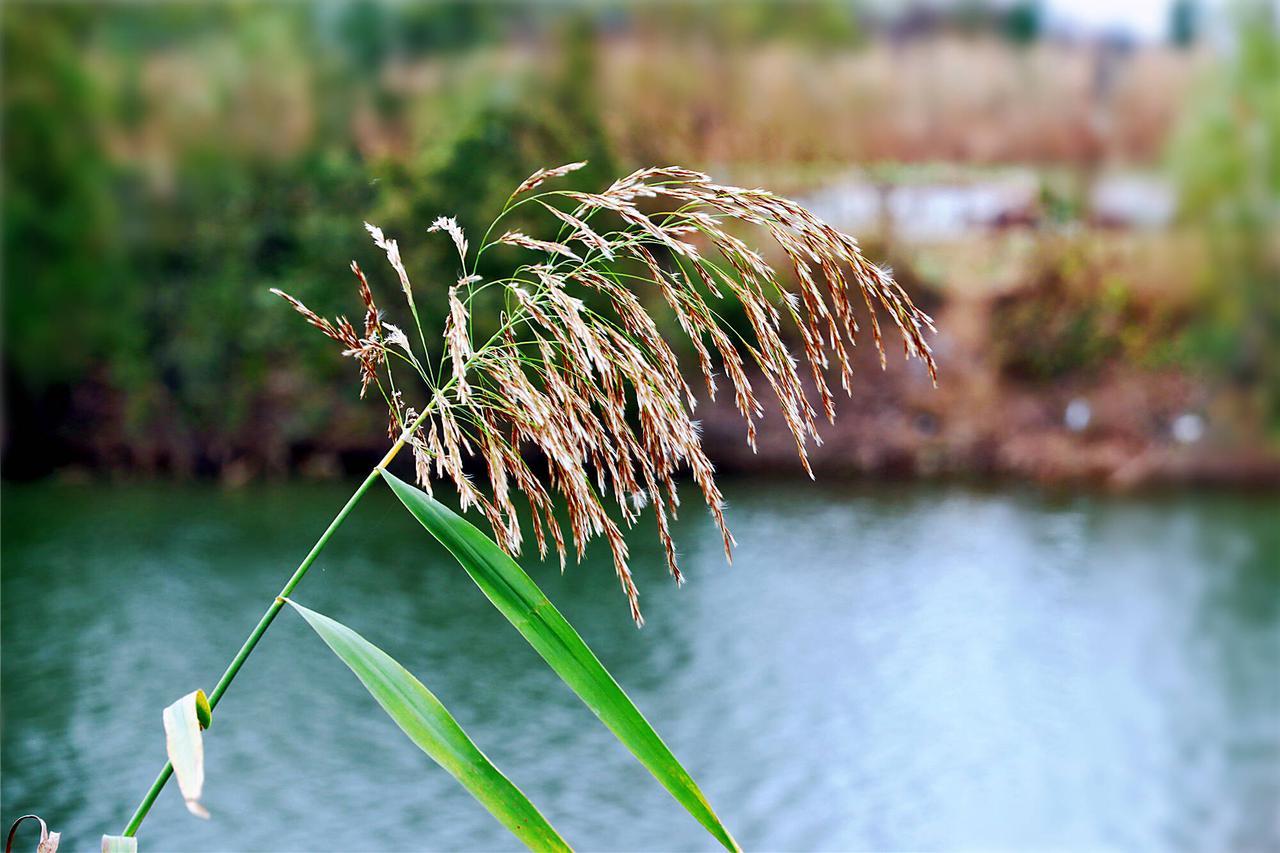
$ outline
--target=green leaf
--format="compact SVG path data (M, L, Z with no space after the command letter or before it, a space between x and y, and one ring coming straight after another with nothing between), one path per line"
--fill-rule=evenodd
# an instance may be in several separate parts
M101 842L101 853L137 853L138 849L138 845L136 837L130 836L113 836L103 835Z
M201 689L188 694L164 709L163 720L166 737L166 749L181 791L189 811L197 817L208 819L209 813L200 802L204 779L204 754L201 730L207 727L211 719L210 707L207 698Z
M378 703L414 743L457 780L500 822L531 850L569 851L570 847L519 789L491 763L433 694L417 679L387 654L341 623L289 600L289 604L299 613L333 651L355 674Z
M569 623L515 561L473 525L419 489L381 469L381 475L408 510L453 554L488 598L587 705L670 793L728 850L740 849L685 769Z

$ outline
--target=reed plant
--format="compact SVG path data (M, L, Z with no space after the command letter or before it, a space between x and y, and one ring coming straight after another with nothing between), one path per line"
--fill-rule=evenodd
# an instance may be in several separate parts
M717 184L706 174L675 167L642 169L595 193L546 188L583 163L539 170L517 186L475 248L453 218L439 217L427 230L453 242L459 275L441 296L447 308L431 328L395 239L370 224L367 232L386 256L405 302L407 322L396 326L379 306L369 280L357 264L350 265L364 313L360 323L323 317L290 295L275 291L357 365L361 397L377 394L386 405L390 448L335 517L274 599L211 692L193 691L164 711L169 760L119 836L104 836L104 850L136 850L136 835L160 791L175 773L191 812L204 816L202 729L274 619L287 604L312 627L408 736L531 849L567 849L567 843L518 789L488 760L426 686L355 631L294 601L296 589L337 529L376 482L383 481L418 521L446 547L501 613L683 807L728 850L738 845L693 780L582 639L514 560L526 545L525 524L540 555L581 556L590 539L604 539L632 619L644 623L624 530L651 513L672 579L683 582L670 524L679 506L676 478L689 474L720 531L727 559L734 548L722 497L693 416L699 399L675 349L648 306L663 302L691 348L707 396L730 392L744 421L745 440L754 446L766 389L775 399L805 470L809 443L819 441L819 422L835 418L834 382L852 393L851 349L859 330L854 302L861 302L883 363L882 315L897 329L907 356L921 359L936 380L936 369L925 335L934 325L886 271L863 257L854 238L825 224L798 204L765 191ZM785 277L740 235L755 228L768 234L791 269ZM484 280L476 270L488 252L508 252L515 261L506 277ZM488 535L432 496L442 484L488 527ZM396 477L387 468L406 447L414 458L416 486ZM540 222L545 236L527 234ZM727 322L726 308L744 321ZM477 307L501 303L495 313Z

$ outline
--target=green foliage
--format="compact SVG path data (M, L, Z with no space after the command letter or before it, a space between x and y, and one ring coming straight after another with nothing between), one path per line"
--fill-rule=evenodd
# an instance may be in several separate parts
M699 788L637 708L572 627L518 564L477 528L422 491L381 470L382 477L413 516L449 550L494 605L568 685L647 769L727 850L738 850L736 842L715 814Z
M1133 364L1159 364L1170 358L1169 343L1186 322L1185 314L1174 302L1153 304L1136 296L1123 278L1109 272L1106 254L1093 251L1088 241L1043 237L1038 250L1037 267L1027 285L997 298L991 309L992 345L1001 372L1014 379L1043 383L1069 375L1096 371L1108 362L1118 360Z
M398 57L483 43L511 25L496 9L457 3L395 5L351 3L331 7L287 4L135 6L17 5L4 14L4 356L15 384L34 402L92 388L91 433L70 422L15 427L14 433L79 447L91 442L131 448L137 465L214 472L241 456L287 465L293 443L323 432L376 435L379 429L336 379L339 366L315 356L324 344L285 337L292 318L265 308L276 285L330 310L347 257L371 267L378 257L359 221L374 220L401 237L413 273L439 298L458 272L446 253L410 236L437 215L455 213L467 225L501 204L512 186L539 165L591 158L587 182L618 174L596 112L590 19L556 38L563 48L549 72L500 81L471 75L431 97L412 97L386 82L385 65ZM421 144L393 154L378 147L401 136ZM18 407L13 417L36 417L34 405Z
M1191 329L1186 340L1189 354L1214 368L1226 370L1244 385L1257 387L1273 424L1280 428L1280 29L1273 6L1253 1L1235 8L1238 21L1230 61L1212 71L1175 139L1170 158L1180 186L1183 220L1208 234L1211 256L1200 319Z
M289 598L334 533L380 475L411 513L446 546L490 600L590 708L692 815L729 850L739 849L688 774L577 633L516 563L480 531L421 491L388 474L384 468L405 445L406 436L421 423L422 417L403 435L342 508L279 593L206 700L202 691L193 692L165 710L165 726L171 762L163 768L119 837L103 836L103 849L136 849L134 837L162 789L176 772L191 812L207 817L197 799L204 779L201 729L209 727L211 713L286 602L296 610L358 678L383 709L411 739L532 850L567 850L568 846L518 788L497 770L432 693L391 657L342 624L299 605Z
M102 144L102 93L79 57L85 41L86 15L75 8L26 6L7 10L0 21L3 59L3 264L6 361L18 374L45 381L71 379L108 351L138 353L140 341L132 328L119 322L134 294L123 289L127 270L120 255L118 211L110 190L112 171Z
M1003 15L1002 28L1005 37L1014 43L1024 45L1035 41L1039 36L1042 28L1044 12L1039 0L1015 0Z
M290 601L291 605L339 658L348 666L382 708L415 744L461 784L500 822L532 850L571 850L568 845L527 798L478 748L440 701L415 677L391 657L345 625Z

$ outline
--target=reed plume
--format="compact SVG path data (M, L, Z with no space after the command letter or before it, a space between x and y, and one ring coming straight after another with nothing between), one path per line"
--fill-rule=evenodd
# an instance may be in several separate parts
M389 406L389 432L412 446L419 483L429 492L434 480L450 483L465 508L483 513L500 547L515 555L525 543L515 499L528 503L533 538L541 555L555 548L563 568L570 549L580 559L589 539L604 538L636 624L643 624L623 530L651 511L672 577L682 581L669 523L678 509L677 476L688 471L719 528L727 560L735 543L724 517L724 503L694 417L697 400L676 352L645 305L645 292L659 294L688 340L711 399L726 379L752 449L763 409L757 384L764 383L775 396L803 467L809 472L808 442L820 443L818 420L836 417L829 376L837 375L846 394L852 390L851 350L859 330L852 303L860 292L883 367L886 353L878 313L886 314L900 333L906 357L921 358L936 383L936 367L924 334L935 327L887 271L864 258L854 238L824 223L797 203L763 190L721 185L700 172L674 167L641 169L597 193L537 189L585 164L575 163L536 172L517 187L474 254L456 221L442 216L427 230L446 232L458 250L458 280L448 287L441 362L434 365L397 242L372 225L365 226L398 276L422 349L380 313L365 275L352 263L365 314L361 332L346 317L329 322L289 295L276 291L360 365L361 394L376 385ZM532 254L505 278L485 281L476 272L480 255L501 244ZM496 330L486 341L473 339L472 306L478 293L499 287L503 303ZM545 239L511 230L489 240L499 222L519 207L537 211L554 231ZM742 225L764 230L785 256L792 275L785 278L741 237ZM417 377L425 396L417 408L408 405L396 376L406 370ZM729 304L745 316L747 329L739 333L724 317ZM526 461L531 449L546 461L545 484ZM567 505L568 540L555 513L555 495ZM804 363L793 356L785 335L797 335ZM470 460L485 471L483 486L472 481Z

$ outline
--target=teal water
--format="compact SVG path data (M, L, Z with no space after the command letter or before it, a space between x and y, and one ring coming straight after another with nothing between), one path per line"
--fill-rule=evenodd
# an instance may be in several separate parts
M843 488L743 481L726 483L739 549L734 567L725 567L713 527L691 502L676 531L689 584L673 589L646 534L632 536L648 626L634 630L603 553L566 572L533 566L533 572L689 768L728 825L748 849L1099 848L1224 851L1280 848L1280 499L1198 495L1151 498L1050 497L1032 491L892 486ZM0 795L4 823L35 810L64 832L64 850L96 849L99 834L119 830L164 760L160 708L197 686L208 689L292 567L349 492L346 486L287 485L224 491L210 487L5 487L2 506L3 744ZM297 599L356 628L415 672L569 840L582 850L710 849L713 843L541 663L460 571L381 490L357 510L298 592ZM296 615L285 612L227 695L207 736L206 823L190 817L170 784L140 833L143 850L511 850L514 840L402 735Z

